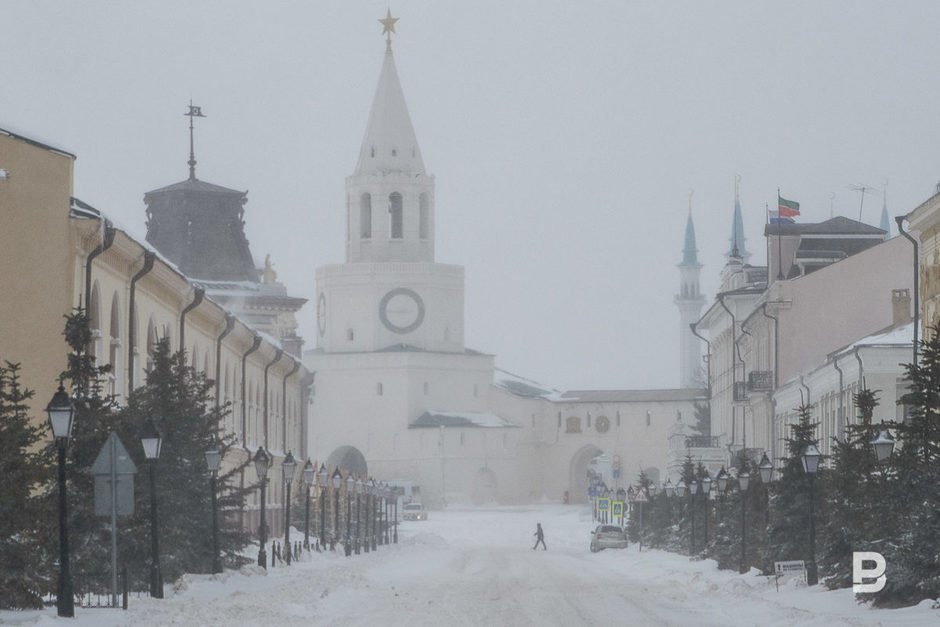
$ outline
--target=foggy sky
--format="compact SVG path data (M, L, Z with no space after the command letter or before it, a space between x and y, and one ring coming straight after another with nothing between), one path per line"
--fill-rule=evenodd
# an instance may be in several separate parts
M426 166L436 177L436 257L466 267L466 338L468 347L497 354L497 366L563 389L669 387L678 385L678 270L690 189L706 295L713 296L730 235L735 174L740 175L747 245L755 265L765 263L764 205L776 203L776 190L802 204L804 222L828 219L833 193L836 214L858 218L860 196L850 185L887 186L890 215L907 213L932 193L940 176L937 105L940 88L940 3L932 2L535 2L424 2L398 0L390 8L397 18L396 63ZM384 52L380 24L387 2L46 2L7 0L0 5L0 125L76 154L75 195L105 212L142 240L145 235L143 193L187 178L189 98L209 117L196 123L197 177L248 192L246 227L256 261L269 254L291 293L311 299L299 319L309 349L314 343L314 268L345 261L345 177L353 172ZM865 198L863 220L878 225L881 193Z

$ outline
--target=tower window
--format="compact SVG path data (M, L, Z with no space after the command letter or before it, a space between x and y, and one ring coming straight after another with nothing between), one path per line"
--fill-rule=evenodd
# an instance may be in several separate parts
M365 193L361 195L360 204L360 237L363 239L369 239L372 235L372 213L371 194Z
M383 394L383 385L380 381L377 385L376 392L378 396L382 396Z
M347 329L347 341L353 341L354 339L354 330L350 328L351 329Z
M479 392L479 388L478 384L474 384L473 389L473 393L474 397L478 397Z
M397 149L395 149L393 148L391 152L392 156L395 157L397 156Z
M651 413L652 412L648 411L646 413L646 425L648 428L651 424Z
M429 204L427 194L422 193L419 198L419 235L421 239L427 239L429 234Z
M428 382L424 382L423 387L423 391L425 395L428 395L429 393L429 384Z
M402 197L400 193L394 192L389 197L389 212L390 216L389 227L389 237L392 239L401 239L403 236L403 218Z
M375 156L375 148L373 145L371 148L371 157L374 158Z

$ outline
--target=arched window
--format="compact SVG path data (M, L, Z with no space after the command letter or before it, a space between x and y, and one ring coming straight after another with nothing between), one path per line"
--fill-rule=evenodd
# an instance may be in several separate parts
M120 349L121 345L120 334L120 316L119 299L116 291L113 295L110 311L109 330L109 363L111 366L110 378L111 386L110 394L118 394L120 391L120 381L119 376L121 371L119 361L121 353Z
M430 214L429 203L427 194L422 193L419 198L419 235L421 239L427 239L429 236L429 226Z
M389 225L389 237L392 239L401 239L403 236L403 215L402 198L401 194L397 192L393 192L389 197L389 212L390 216Z
M91 330L91 340L86 348L89 354L97 360L100 354L100 342L102 335L101 328L99 299L100 300L98 285L96 281L92 288L91 294L87 303L87 312L90 332Z
M371 195L368 193L363 193L360 199L360 239L370 239L372 235L372 210Z

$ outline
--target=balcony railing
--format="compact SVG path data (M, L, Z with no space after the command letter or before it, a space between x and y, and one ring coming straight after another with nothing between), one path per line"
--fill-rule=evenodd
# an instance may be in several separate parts
M751 371L748 376L748 389L752 391L759 391L761 392L773 390L773 371L765 370L767 371Z
M685 443L686 448L719 448L719 436L711 436L697 435L695 436L686 436Z

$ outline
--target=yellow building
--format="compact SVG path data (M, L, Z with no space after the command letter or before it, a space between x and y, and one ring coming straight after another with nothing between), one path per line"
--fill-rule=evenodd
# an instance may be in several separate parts
M65 368L68 349L63 338L64 316L80 305L86 307L91 318L94 340L89 348L99 363L112 365L107 387L119 402L144 381L148 360L158 339L168 338L173 349L185 349L192 365L216 382L217 403L231 402L233 409L224 422L225 431L235 435L239 444L223 463L238 464L261 446L273 453L277 463L289 450L300 460L306 458L308 394L313 375L272 336L259 331L206 295L203 286L189 279L146 244L108 222L95 208L73 197L74 155L0 128L0 213L4 225L0 232L0 250L6 271L0 277L0 360L22 363L22 383L36 393L31 408L35 421L44 420L42 409L55 390L59 375ZM272 480L268 498L272 512L279 512L284 485ZM253 468L243 480L248 485L255 481ZM253 508L243 524L254 526Z

